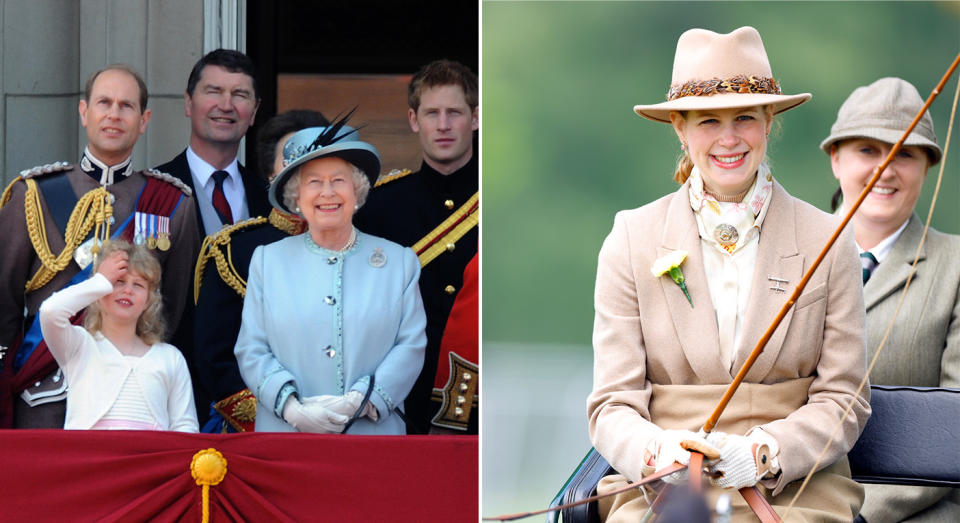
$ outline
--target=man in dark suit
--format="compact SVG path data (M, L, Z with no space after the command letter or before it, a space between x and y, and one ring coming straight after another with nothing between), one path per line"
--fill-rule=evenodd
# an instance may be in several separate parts
M252 60L244 54L234 50L218 49L203 56L194 66L189 76L185 94L185 115L191 120L191 133L188 148L170 161L156 168L177 177L193 190L197 221L196 227L201 238L215 234L223 228L256 216L267 216L270 210L266 180L249 171L239 164L237 156L241 140L254 121L260 103ZM207 419L211 399L199 385L193 346L193 303L187 302L182 322L177 326L172 342L186 354L192 377L199 421L202 426Z
M201 237L215 233L223 227L256 216L266 216L270 209L266 194L267 182L238 163L237 155L241 140L254 121L260 101L252 61L244 54L234 50L218 49L207 54L196 63L190 74L185 94L185 114L191 121L191 134L188 148L170 161L156 168L178 177L194 191Z

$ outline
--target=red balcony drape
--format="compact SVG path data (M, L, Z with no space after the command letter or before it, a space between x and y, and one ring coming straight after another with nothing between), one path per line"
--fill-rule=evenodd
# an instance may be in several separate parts
M190 466L193 454L210 447L220 452L228 463L224 480L209 490L210 521L476 521L478 517L478 440L476 436L357 436L249 433L223 435L122 431L0 430L0 521L201 521L201 489L191 475Z

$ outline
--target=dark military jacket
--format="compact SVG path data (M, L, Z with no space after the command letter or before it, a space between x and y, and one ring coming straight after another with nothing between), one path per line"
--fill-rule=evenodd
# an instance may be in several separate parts
M367 201L354 216L354 223L361 231L388 239L405 246L413 246L462 207L478 190L479 182L477 158L475 154L464 167L448 175L440 174L424 162L418 171L380 185L371 190ZM454 244L444 246L444 252L428 263L422 270L419 284L427 317L427 342L424 367L405 403L406 414L417 431L426 431L438 406L430 400L444 328L458 291L462 286L464 269L477 251L479 236L478 227L474 227Z
M195 327L193 335L196 370L195 388L199 389L197 395L204 401L202 409L209 409L210 403L222 400L247 387L241 377L233 350L240 330L243 302L251 257L256 247L278 241L294 233L302 233L302 226L273 210L268 218L256 217L237 224L209 237L210 247L202 252L197 264L197 273L202 276L195 285L196 306L194 318ZM220 262L227 262L225 267L218 266L216 256L223 256Z
M198 414L198 419L202 428L207 419L209 410L209 400L198 380L198 364L193 354L198 350L193 345L195 339L194 326L195 315L193 298L186 303L183 320L178 324L171 341L185 353L190 355L187 359L191 374L194 379L193 385ZM251 217L267 216L271 209L267 197L267 182L241 165L237 165L243 182L248 211ZM156 167L160 171L170 173L196 192L185 149L168 162ZM219 231L205 231L197 197L193 199L195 221L194 225L200 238L214 234ZM194 284L192 278L189 285L192 289ZM203 197L201 187L199 197Z

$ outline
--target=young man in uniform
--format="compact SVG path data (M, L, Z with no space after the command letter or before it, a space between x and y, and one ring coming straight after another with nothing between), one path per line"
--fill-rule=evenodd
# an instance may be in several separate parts
M427 343L424 368L405 404L408 421L408 432L426 432L441 405L440 395L431 398L438 365L441 338L451 309L463 282L464 269L477 252L479 208L478 191L478 164L474 149L474 132L479 128L477 77L462 64L447 60L437 60L426 65L413 76L408 88L408 119L412 131L418 134L423 153L423 161L419 171L393 173L381 178L353 221L360 230L412 247L419 255L422 268L420 288L427 316ZM471 424L476 434L476 409L462 409L460 416L465 432ZM474 368L472 374L475 380L478 369Z
M59 162L22 171L0 197L0 245L5 246L0 265L0 346L7 348L0 361L0 427L60 428L64 422L66 387L63 377L43 341L36 316L41 303L55 291L88 278L94 257L107 239L122 238L151 247L164 269L161 288L168 327L178 324L187 295L189 276L199 248L195 212L189 188L171 176L152 170L135 172L130 161L138 136L145 132L151 113L147 106L147 89L140 75L124 65L112 65L90 76L78 110L89 141L78 164Z

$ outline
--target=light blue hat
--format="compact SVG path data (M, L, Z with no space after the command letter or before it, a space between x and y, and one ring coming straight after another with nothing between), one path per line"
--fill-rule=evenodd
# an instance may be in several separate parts
M380 169L380 157L376 147L359 140L359 135L356 129L345 124L349 114L341 120L326 127L310 127L298 131L287 140L283 148L283 168L270 185L268 193L269 201L273 207L284 212L293 213L292 209L287 208L283 201L284 186L301 165L315 159L332 156L341 158L359 168L368 178L372 187L378 178Z

